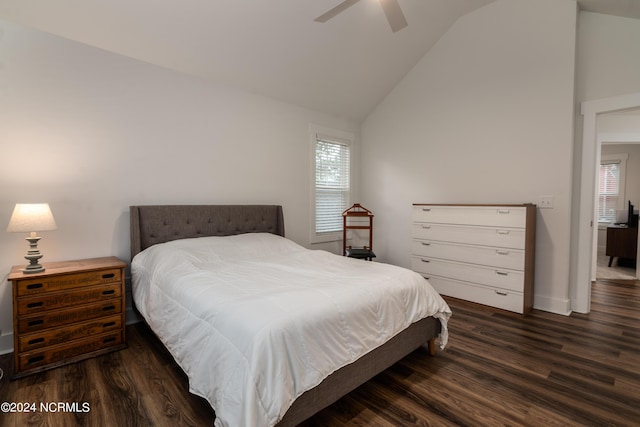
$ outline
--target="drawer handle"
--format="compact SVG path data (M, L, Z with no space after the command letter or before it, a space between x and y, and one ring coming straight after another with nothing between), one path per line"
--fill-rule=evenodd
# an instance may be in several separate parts
M44 342L45 341L44 338L35 338L37 339L32 339L28 341L28 344L32 345Z
M104 279L108 279L116 277L114 273L109 273L107 274L103 274L102 277Z
M422 242L422 245L425 246L429 246L432 244L428 242Z
M41 301L37 302L35 302L27 304L27 308L32 308L41 307L45 304Z
M104 295L111 295L115 294L115 290L106 290L101 293Z
M426 259L422 259L420 260L424 263L428 263L431 261Z
M432 227L429 225L422 225L422 228L425 229L429 229Z
M43 287L43 284L41 283L33 283L35 284L30 284L25 287L30 290L34 289L38 289Z
M497 234L502 235L506 235L510 234L509 230L499 230L498 229Z
M499 255L509 255L509 251L500 250L496 250L496 253Z
M431 208L422 208L422 211L425 212L430 212L431 210Z
M103 328L111 327L112 326L116 325L116 322L112 321L111 322L107 322L103 324Z
M44 322L44 320L40 319L36 320L33 320L29 322L28 321L28 326L35 326L42 325Z
M101 310L106 311L115 310L116 307L113 305L108 305L110 306L106 306Z
M508 276L509 273L508 272L500 271L496 271L496 274L502 276Z
M509 293L499 291L495 291L496 294L502 296L507 296L508 294Z
M499 209L497 210L498 214L509 214L510 212L510 210L508 209Z
M103 344L112 343L110 342L115 342L116 340L116 338L114 337L108 337L103 340Z
M38 356L30 358L28 360L29 365L30 364L32 364L40 362L44 360L44 356Z

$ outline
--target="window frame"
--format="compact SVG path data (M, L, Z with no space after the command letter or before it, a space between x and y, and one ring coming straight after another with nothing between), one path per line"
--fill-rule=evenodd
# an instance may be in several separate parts
M625 188L626 176L626 162L628 158L628 154L620 153L622 154L614 154L602 155L598 171L603 164L619 164L618 193L616 207L616 212L626 210L625 200L626 200ZM595 199L598 207L596 211L598 215L597 220L598 224L611 224L617 222L616 218L611 221L602 221L599 214L600 208L600 184L599 179L596 188L596 197ZM598 172L598 178L601 174Z
M321 243L338 241L342 241L342 226L336 231L321 233L316 233L316 154L317 142L320 140L346 146L349 150L349 184L348 195L345 210L352 204L353 192L353 158L355 135L350 132L313 124L309 124L310 152L310 228L309 233L310 243Z

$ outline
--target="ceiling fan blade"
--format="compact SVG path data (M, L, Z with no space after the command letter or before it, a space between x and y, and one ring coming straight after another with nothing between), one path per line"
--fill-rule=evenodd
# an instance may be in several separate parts
M404 28L408 25L404 15L397 0L380 0L380 2L391 28L394 33Z
M335 7L331 9L325 13L314 19L314 21L323 23L327 21L351 6L358 2L360 0L345 0Z

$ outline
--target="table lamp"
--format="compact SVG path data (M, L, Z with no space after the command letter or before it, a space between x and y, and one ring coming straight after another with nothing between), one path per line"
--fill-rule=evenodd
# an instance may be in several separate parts
M38 241L42 238L36 235L36 231L44 231L55 230L57 227L51 211L47 202L40 204L16 204L7 228L7 232L29 232L30 236L25 239L29 242L29 249L25 258L31 263L22 271L25 273L37 273L42 272L46 269L37 261L43 256L38 249Z

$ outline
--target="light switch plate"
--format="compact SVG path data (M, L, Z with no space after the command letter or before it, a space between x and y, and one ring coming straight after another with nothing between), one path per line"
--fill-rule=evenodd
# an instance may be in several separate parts
M553 208L553 196L539 196L538 205L539 208L544 209L549 209Z

